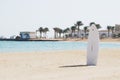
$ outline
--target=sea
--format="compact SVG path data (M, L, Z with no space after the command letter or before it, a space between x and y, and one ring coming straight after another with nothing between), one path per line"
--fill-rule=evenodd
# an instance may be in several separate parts
M75 42L59 41L0 41L0 53L6 53L7 51L7 53L11 52L9 53L16 52L34 52L49 51L53 51L57 50L55 51L60 50L58 51L63 50L86 50L87 48L87 44L89 43L85 42ZM105 48L111 48L120 49L120 43L118 42L100 42L100 49Z

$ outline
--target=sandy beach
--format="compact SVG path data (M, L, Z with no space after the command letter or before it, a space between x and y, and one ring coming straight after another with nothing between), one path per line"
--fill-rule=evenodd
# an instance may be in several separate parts
M107 38L103 39L100 39L100 42L120 42L120 39L118 38L115 39L111 38ZM76 41L85 42L89 41L87 39L75 38L73 39L69 38L67 39L63 39L63 41Z
M96 66L86 66L86 51L82 50L61 51L42 52L26 53L8 53L0 54L0 80L81 80L119 80L120 78L120 49L101 49L99 53L98 65Z

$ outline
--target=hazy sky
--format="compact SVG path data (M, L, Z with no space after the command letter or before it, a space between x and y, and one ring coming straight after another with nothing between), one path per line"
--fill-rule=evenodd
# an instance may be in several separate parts
M88 24L93 21L100 24L104 28L108 25L120 24L120 0L0 0L0 36L6 36L15 35L19 35L19 32L22 31L34 31L40 27L46 27L50 28L51 32L49 32L49 35L52 35L52 28L55 27L60 27L64 29L64 28L72 26L75 22L80 20L81 21L84 23L84 26L90 25Z

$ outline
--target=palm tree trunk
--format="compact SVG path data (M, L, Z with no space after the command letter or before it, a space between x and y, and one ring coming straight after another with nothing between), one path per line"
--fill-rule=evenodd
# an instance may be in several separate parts
M54 31L54 37L56 40L56 31Z
M80 32L79 27L78 25L78 31L77 36L79 39L80 35Z
M65 33L63 33L63 38L65 38Z
M59 33L59 38L61 38L61 33Z
M37 35L37 29L36 32L36 38L38 38Z
M85 32L85 39L86 37L86 30Z
M74 32L73 30L71 34L72 38L74 38Z
M74 32L74 39L75 37L75 30Z
M46 33L47 32L43 33L46 34L44 36L46 40L46 35L47 37Z
M55 38L58 38L58 32L55 32Z
M108 32L108 38L109 36L109 30Z
M40 38L42 38L42 32L40 32Z

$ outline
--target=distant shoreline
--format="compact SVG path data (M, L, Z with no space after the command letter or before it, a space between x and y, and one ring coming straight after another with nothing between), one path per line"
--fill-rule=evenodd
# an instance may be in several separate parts
M0 41L67 41L65 42L70 41L74 41L87 42L87 39L73 38L74 39L70 38L69 38L67 39L19 39L21 40L13 39L0 39ZM107 39L100 39L100 42L120 42L120 39L119 38L115 39L109 38L105 38Z
M20 40L12 39L0 39L0 41L59 41L61 40L56 40L44 39L45 40L41 39L29 39L31 40L24 39Z

